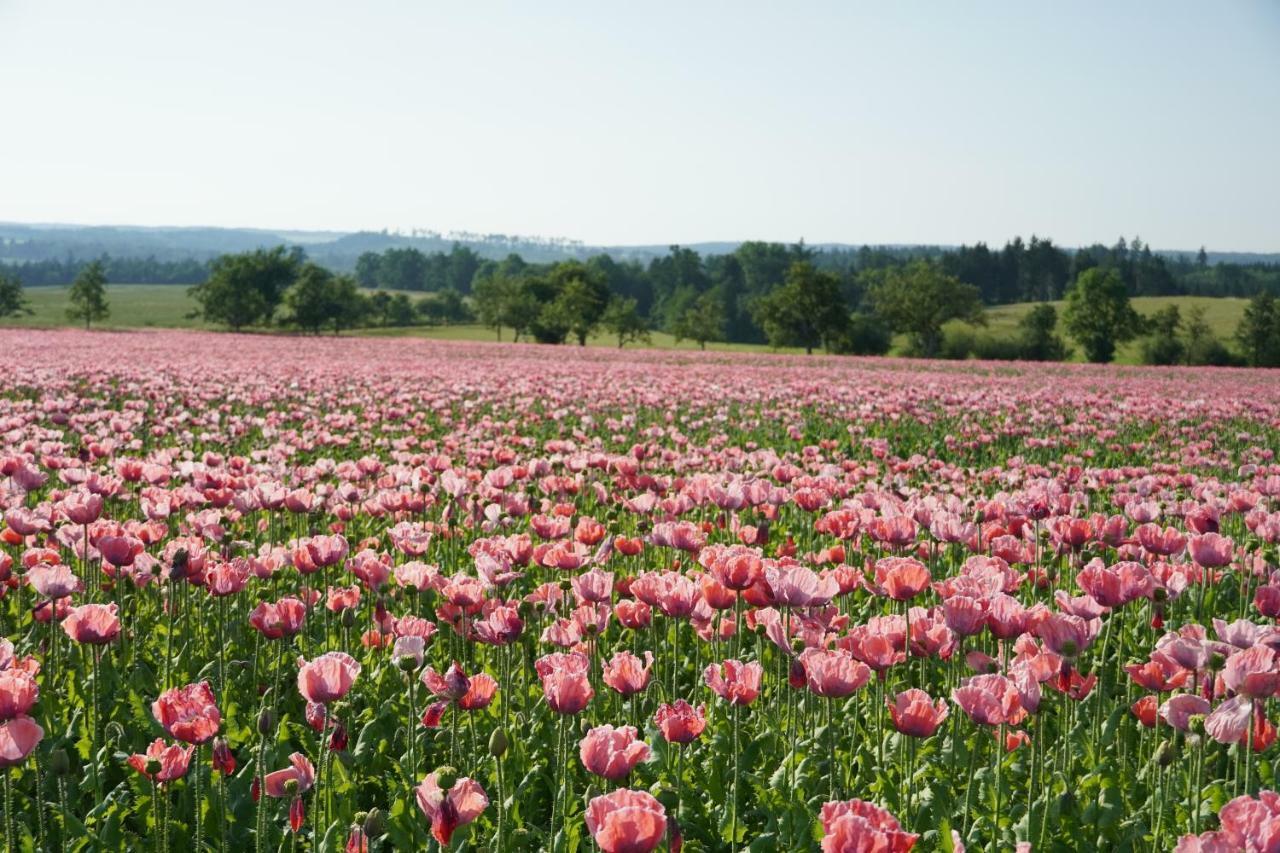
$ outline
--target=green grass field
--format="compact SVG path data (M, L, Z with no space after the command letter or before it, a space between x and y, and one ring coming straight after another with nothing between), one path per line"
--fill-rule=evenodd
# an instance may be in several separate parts
M1185 296L1167 297L1136 297L1131 300L1134 308L1139 314L1151 314L1169 305L1178 305L1184 319L1193 306L1202 306L1205 311L1205 318L1216 336L1234 350L1233 337L1248 300L1244 299ZM1000 337L1015 334L1019 321L1035 306L1031 303L997 306L987 310L987 327L978 327L978 333ZM1132 340L1118 347L1116 362L1134 364L1139 363L1140 341ZM1051 303L1057 309L1059 318L1059 334L1069 340L1062 323L1063 301ZM1074 360L1081 360L1078 345Z
M122 284L110 284L107 288L112 317L97 326L108 329L153 328L211 328L206 324L188 316L195 306L185 286ZM1184 314L1194 305L1204 305L1207 319L1216 334L1229 345L1248 300L1231 298L1189 297L1139 297L1132 300L1138 313L1148 314L1171 304L1178 305ZM48 328L71 325L65 316L68 287L30 287L25 291L33 314L3 321L4 325L37 328ZM493 331L476 325L426 326L393 329L375 328L359 330L359 334L378 336L410 336L454 340L496 340ZM1001 336L1013 334L1019 321L1033 306L1028 303L993 307L987 311L988 324L977 333ZM696 349L696 345L686 340L677 345L672 335L655 331L650 346L663 349ZM1119 348L1117 362L1133 364L1138 362L1139 342L1132 341ZM767 351L767 347L750 344L712 344L707 347L717 351ZM607 335L596 335L588 340L592 346L617 346ZM504 340L510 340L510 330L504 330ZM1062 302L1054 303L1061 317ZM900 350L903 343L899 340L894 350ZM1077 346L1076 359L1080 358Z

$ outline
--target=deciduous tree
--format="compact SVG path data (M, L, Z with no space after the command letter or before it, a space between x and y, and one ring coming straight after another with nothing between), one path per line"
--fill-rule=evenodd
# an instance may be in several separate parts
M979 289L943 272L935 263L920 260L899 268L885 269L872 276L868 289L868 299L874 310L894 329L908 334L914 353L924 357L937 357L943 338L943 324L954 319L979 324L985 322Z
M1064 322L1069 333L1082 347L1086 358L1091 362L1102 363L1110 362L1114 357L1117 345L1132 338L1136 334L1140 321L1130 302L1123 280L1117 270L1094 267L1082 272L1067 292L1064 313Z
M104 320L111 314L106 292L107 279L102 262L94 261L85 266L80 272L73 283L69 293L70 306L66 313L68 318L74 321L83 320L86 330L90 328L92 322Z

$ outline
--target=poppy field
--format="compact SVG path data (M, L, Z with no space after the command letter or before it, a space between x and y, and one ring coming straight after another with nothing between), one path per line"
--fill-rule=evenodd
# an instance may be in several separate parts
M1280 850L1280 799L1275 790L1280 674L1280 374L1269 370L1157 369L541 348L411 340L0 330L0 626L0 760L6 850L543 851Z

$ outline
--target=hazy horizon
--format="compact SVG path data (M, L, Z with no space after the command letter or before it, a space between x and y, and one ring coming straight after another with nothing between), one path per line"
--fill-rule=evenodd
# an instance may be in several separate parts
M1068 7L809 4L785 13L762 4L605 10L586 4L437 9L374 2L357 8L327 4L90 4L0 0L0 73L11 82L5 109L17 125L0 138L0 220L29 223L360 231L427 229L570 239L605 246L804 239L810 243L954 245L1038 234L1068 247L1137 236L1156 249L1280 252L1280 168L1273 150L1279 135L1280 5L1256 1L1213 8L1180 1L1156 10L1091 3Z

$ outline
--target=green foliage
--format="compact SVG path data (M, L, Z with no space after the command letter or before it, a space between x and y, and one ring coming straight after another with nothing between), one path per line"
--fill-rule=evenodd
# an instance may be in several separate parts
M277 307L298 276L303 264L302 253L281 246L268 250L263 249L237 254L222 255L211 264L211 274L207 281L189 289L198 306L194 314L211 323L225 325L236 331L250 325L271 323Z
M650 332L648 323L638 310L637 299L626 297L614 297L608 304L601 321L605 329L616 338L620 349L627 343L648 343L650 339Z
M556 301L556 305L567 321L569 333L577 338L579 345L584 346L588 337L600 323L607 305L608 294L601 282L591 283L584 277L574 277L565 282Z
M70 307L66 310L67 318L73 321L83 320L86 329L90 328L92 322L106 319L111 314L106 294L107 279L102 263L95 261L84 267L73 282L69 295Z
M1081 345L1088 360L1097 363L1104 363L1113 360L1117 344L1130 339L1136 334L1140 321L1129 300L1123 280L1115 270L1092 268L1082 272L1067 293L1064 320L1068 332Z
M1185 358L1185 347L1182 337L1182 321L1180 311L1176 305L1170 305L1145 318L1147 333L1142 342L1142 359L1144 364L1159 365L1171 365L1183 363Z
M389 248L380 255L370 252L361 253L356 262L356 274L362 286L371 287L375 286L389 289L434 292L451 289L465 295L470 292L475 277L481 266L481 259L472 249L455 242L448 253L441 252L425 253L413 247Z
M359 291L354 277L334 274L315 264L307 263L301 269L295 282L285 293L284 302L290 313L286 322L317 334L324 328L332 328L335 334L343 329L356 327L370 314L371 304Z
M850 316L844 331L833 339L831 349L835 353L858 355L885 355L892 346L892 332L881 318L865 312L856 312Z
M817 270L810 261L795 261L789 268L782 286L757 299L753 304L753 315L771 346L802 346L809 354L819 345L829 350L847 331L849 322L848 307L840 291L838 279L831 273Z
M1034 361L1063 361L1070 355L1070 348L1056 332L1058 318L1056 309L1050 304L1039 304L1024 316L1019 324L1019 353L1017 358Z
M481 325L494 330L500 342L502 338L502 327L508 326L514 329L519 325L521 319L513 313L519 304L518 298L521 290L520 280L496 270L488 274L477 278L473 286L472 301L476 316Z
M571 334L582 346L600 324L609 300L609 291L603 275L598 268L592 268L578 261L565 261L552 266L545 274L526 277L516 304L522 307L534 305L534 318L528 325L530 334L540 343L563 343Z
M1194 304L1189 310L1183 328L1183 347L1186 365L1201 365L1224 366L1235 364L1240 360L1231 353L1217 337L1206 317L1205 307Z
M724 340L727 315L723 304L712 291L698 295L690 289L684 289L669 305L670 318L669 328L677 343L687 339L696 343L704 351L708 342Z
M468 322L473 319L473 315L460 292L453 288L447 288L422 299L417 306L418 313L427 323L448 325Z
M1260 293L1250 300L1236 331L1236 338L1248 364L1257 367L1271 367L1280 366L1280 302L1270 294Z
M425 254L416 249L408 248L395 248L385 251L375 264L370 261L365 261L364 275L371 275L378 286L387 289L410 290L425 290L426 267L427 263Z
M875 311L894 329L908 334L913 354L925 357L933 357L939 354L943 341L942 325L952 319L981 324L984 318L978 289L946 273L936 263L920 260L899 268L883 270L869 278L868 299Z
M357 259L355 266L355 276L361 287L372 288L377 287L379 283L379 272L381 261L381 256L373 252L364 252Z
M23 282L15 275L0 270L0 319L17 316L23 314L30 315L32 312L23 290Z

